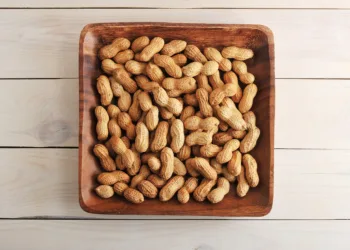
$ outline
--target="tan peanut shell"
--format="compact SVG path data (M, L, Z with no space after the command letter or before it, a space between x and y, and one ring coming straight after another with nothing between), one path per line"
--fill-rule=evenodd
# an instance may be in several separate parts
M151 80L160 84L165 78L165 76L163 72L158 65L155 64L150 62L150 63L147 64L146 69L146 73L147 75Z
M175 63L181 67L185 65L186 65L187 61L187 57L183 54L177 54L173 56L172 57Z
M133 97L133 101L128 111L129 114L132 121L136 122L140 119L142 112L139 101L138 97L141 92L142 92L141 90L137 90L134 94Z
M174 174L177 175L181 176L185 176L187 172L187 170L183 162L176 157L174 157Z
M188 202L190 198L190 194L197 188L198 184L198 179L194 177L189 177L191 178L187 179L183 187L178 191L177 196L179 202L183 204L187 203Z
M187 45L185 49L184 53L187 57L188 58L192 60L192 61L204 63L208 61L207 60L206 57L202 54L198 47L194 45Z
M145 112L148 112L153 106L152 100L148 92L142 91L138 96L138 100L141 110Z
M113 77L109 78L111 85L112 91L114 95L114 96L119 97L117 101L118 108L122 111L126 112L127 111L128 111L131 105L132 101L131 96L128 92L124 90L123 86L117 82Z
M187 42L182 40L173 40L168 43L164 45L163 50L162 48L161 52L163 55L172 56L181 52L186 48Z
M232 156L230 160L227 165L227 169L229 173L235 176L238 176L240 174L241 170L242 161L242 157L241 153L237 150L232 153Z
M138 122L136 126L136 134L135 143L135 147L138 152L143 153L147 151L149 146L149 132L146 126L143 122Z
M167 144L167 136L169 129L169 124L165 121L160 121L158 125L156 130L155 131L155 136L152 142L151 143L150 148L152 152L157 152L162 150Z
M140 155L134 147L134 144L131 148L132 153L134 156L134 161L130 167L126 169L128 174L131 176L133 176L137 175L141 167L141 164Z
M143 180L138 184L138 188L139 190L145 197L150 198L155 198L157 196L158 192L158 190L156 186L149 181L147 180Z
M109 75L112 75L115 70L119 69L123 69L125 70L124 66L121 64L115 63L113 60L109 59L103 59L101 63L101 67L104 72Z
M147 64L142 62L140 62L133 60L128 60L125 65L125 69L129 72L134 75L146 74L146 68Z
M105 140L107 139L109 134L108 131L108 127L109 117L107 111L101 106L97 106L95 109L95 115L97 119L96 131L98 140L101 141Z
M160 157L161 165L162 165L159 174L159 176L165 180L166 180L170 179L174 171L174 154L172 150L170 148L166 147L161 151Z
M121 51L115 56L113 58L114 61L119 64L124 64L130 60L132 60L134 56L134 52L132 50L128 49L127 50Z
M157 53L161 51L164 45L164 41L163 39L159 37L156 37L151 40L151 42L140 52L139 56L139 60L143 62L147 62L150 61L153 56Z
M209 82L213 89L214 89L224 86L224 83L221 78L220 73L221 72L217 71L216 72L208 77Z
M239 140L235 139L231 139L233 140L228 141L224 146L223 150L217 154L216 159L219 162L217 163L223 164L229 162L232 157L233 151L237 150L239 148L240 144Z
M184 123L187 118L192 116L194 115L196 111L195 111L194 107L190 106L186 106L183 110L180 116L180 120Z
M117 117L117 116L121 111L116 105L112 104L110 104L107 108L107 112L108 114L110 119L118 118Z
M238 139L243 139L245 136L247 132L243 130L244 131L235 130L231 129L230 131L229 129L229 134L233 137L231 138ZM247 125L248 126L249 126L248 122Z
M129 114L125 112L121 112L118 116L117 120L119 125L122 129L126 131L126 136L131 140L135 139L136 135L136 128L134 124L132 122L131 118Z
M217 182L217 188L214 189L208 194L207 199L212 203L217 203L223 200L224 196L228 193L230 189L230 185L229 181L225 178L224 177L220 177Z
M123 193L124 197L129 201L136 204L140 204L140 203L144 202L144 197L142 193L135 189L128 187Z
M186 159L190 158L191 152L191 147L185 144L180 150L178 154L177 152L177 156L181 161L188 160Z
M221 174L222 174L222 170L223 170L222 164L218 163L216 159L215 158L211 158L213 159L210 159L210 164L212 168L216 171L218 175Z
M142 75L138 75L134 77L134 78L139 88L147 92L151 92L153 88L159 87L160 86L159 83L155 82L150 82L147 76ZM147 71L147 66L146 69Z
M236 191L238 196L241 197L245 197L249 190L249 184L247 182L245 175L245 169L246 168L242 167L241 172L238 176L237 179L238 185L237 183Z
M212 141L212 134L208 132L196 131L195 131L186 136L186 137L185 141L188 146L201 145L206 145L211 143Z
M147 127L149 131L151 131L155 130L158 125L159 121L159 111L158 107L154 106L152 106L152 107L147 113L145 119L145 124Z
M183 104L178 100L174 98L170 98L164 89L165 88L159 87L152 90L154 100L160 107L164 107L165 108L172 113L177 116L178 115L180 115L183 108Z
M120 155L122 163L124 164L126 168L131 168L135 160L135 156L131 150L126 147L124 143L119 137L113 136L112 136L110 140L111 145L116 154Z
M238 75L241 82L245 84L249 84L253 83L255 79L254 75L248 72L247 65L244 63L246 62L238 61L233 61L232 66L234 72Z
M234 46L230 46L224 48L221 53L224 58L234 58L232 59L243 61L251 58L254 56L254 52L251 49L241 48Z
M227 72L226 71L224 75L223 76L224 81L226 84L230 83L234 85L236 90L234 96L233 94L232 99L235 103L239 103L243 95L243 92L240 86L239 87L238 79L235 73L231 71Z
M219 118L224 121L232 128L236 130L244 130L248 127L243 119L242 114L235 108L231 108L224 106L222 106L216 110L216 112Z
M183 94L193 93L195 92L197 87L195 79L191 77L184 77L179 79L169 78L165 78L162 83L162 87L167 90L168 96L171 97L177 97Z
M247 153L254 149L255 146L260 135L260 129L256 127L254 128L249 130L248 132L241 142L240 149L241 152L243 153Z
M210 117L206 118L203 119L197 116L192 116L190 117L189 117L185 120L184 125L185 129L190 130L198 130L198 129L207 131L215 128L218 127L219 123L219 121L218 119L214 117Z
M254 84L250 84L246 86L243 92L243 95L239 103L239 107L238 105L239 110L242 114L248 112L251 108L253 105L253 101L256 95L258 90L256 85Z
M131 181L130 186L132 188L136 188L139 183L143 180L147 179L147 178L151 173L147 165L142 165L138 174L133 177Z
M223 132L225 132L229 129L229 125L225 122L224 121L220 121L219 125L218 126L219 130Z
M215 186L216 182L216 180L213 180L203 179L200 184L195 190L193 194L193 198L197 201L201 202L205 200L207 196L210 192L213 187Z
M123 182L118 182L114 184L113 187L114 192L119 195L122 196L124 192L128 187L129 186L125 183Z
M132 42L131 47L131 49L136 53L142 51L148 44L149 46L150 40L147 36L142 36L137 38Z
M217 179L217 172L212 168L207 160L203 158L197 157L189 159L186 162L186 166L189 166L193 168L205 178L208 179L213 180Z
M101 185L97 187L96 186L95 190L98 196L105 199L112 197L114 195L114 191L112 187L108 185Z
M178 66L172 58L172 57L165 55L156 54L153 59L154 59L154 63L160 67L164 68L167 73L172 77L177 78L181 78L182 76L182 71L180 67L181 66Z
M179 119L175 119L171 124L170 133L172 139L171 140L171 144L170 146L174 153L178 153L184 144L185 141L184 126L183 122Z
M183 67L182 68L182 72L185 76L194 77L200 74L203 74L207 76L213 75L214 73L218 71L219 67L218 63L214 61L209 61L204 64L203 64L199 62L194 62L190 63Z
M95 144L93 151L96 157L99 158L102 168L106 171L115 171L116 169L116 165L114 161L109 155L108 149L102 144L97 144L96 146Z
M135 81L129 76L128 72L124 69L120 68L121 69L114 70L112 74L114 79L120 84L122 85L125 90L131 94L137 91L137 85Z
M114 41L110 44L103 47L99 50L99 57L101 60L109 58L113 58L119 51L122 51L128 49L130 46L130 42L128 39L124 38L118 38L114 40L112 40Z
M236 178L236 176L235 176L228 171L227 167L223 167L222 170L222 175L231 183L235 182Z
M221 152L222 149L223 148L214 144L209 144L200 147L200 154L201 156L209 158L216 157L219 152Z
M164 180L156 174L154 174L150 175L147 179L149 181L157 188L159 189L163 187L166 183L166 180Z
M161 167L161 164L160 159L155 156L150 157L147 161L147 163L150 169L153 173L158 173Z
M199 105L196 95L197 94L185 94L183 98L185 104L189 106L198 107Z
M222 57L221 53L215 48L209 47L208 47L204 49L204 54L208 60L212 60L217 62L219 65L219 69L223 71L230 71L232 67L231 62L227 59Z
M122 182L127 183L130 181L130 177L125 172L117 170L118 171L109 172L105 172L101 173L97 176L97 180L100 184L105 185L113 185L118 182Z
M226 132L220 132L213 135L213 144L221 146L228 142L229 141L233 139L232 135L230 133Z
M169 120L173 118L174 117L173 113L168 110L164 107L160 107L159 110L161 118L165 120Z
M165 186L160 190L159 195L160 201L167 201L171 199L179 189L183 186L185 181L183 176L174 176L169 180Z
M100 75L97 79L97 89L100 95L101 104L104 106L110 105L113 98L113 94L110 83L108 79L105 75Z
M218 105L223 101L225 97L231 97L235 95L236 88L234 84L231 84L229 83L215 89L210 93L209 102L212 106Z
M208 76L207 76L203 74L200 74L195 77L196 83L197 81L198 88L204 88L208 93L212 92L212 88L209 84L208 80Z
M250 187L256 187L259 183L259 176L257 170L257 163L253 156L249 154L245 154L244 156L243 154L243 160L242 158L243 165L245 169L245 175L247 182L248 183Z
M196 97L198 101L200 110L202 114L206 117L214 116L213 115L213 109L211 105L209 103L209 96L208 92L204 89L202 88L198 88L196 92Z
M243 113L243 118L245 121L247 125L248 130L253 128L256 127L256 118L255 114L251 111L248 112L244 114Z

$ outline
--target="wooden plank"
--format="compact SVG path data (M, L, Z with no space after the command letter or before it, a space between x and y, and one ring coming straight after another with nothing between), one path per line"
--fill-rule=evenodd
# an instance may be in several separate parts
M344 221L225 221L168 221L163 221L0 221L0 240L4 249L22 249L31 250L50 249L54 250L69 249L121 249L125 250L142 249L162 250L183 249L197 249L202 250L239 248L249 250L257 249L286 250L302 249L315 250L323 249L348 250L350 245L350 240L348 236L350 232L350 221ZM20 240L14 239L20 235Z
M0 112L2 119L0 126L0 146L23 146L36 147L59 146L78 147L78 81L74 79L62 79L60 80L4 80L0 81L2 88L0 95L3 105L0 105ZM276 113L275 148L308 148L331 149L350 149L350 131L343 127L350 124L350 118L347 114L350 107L350 95L349 80L276 80ZM18 93L9 95L8 93Z
M194 218L198 219L199 217L142 216L108 216L85 213L79 206L78 199L78 149L0 149L0 196L2 200L0 208L0 218L37 217L68 217L112 219L131 218L135 219ZM271 214L261 219L350 219L350 202L347 198L350 194L350 151L334 150L275 150L275 190L274 203Z
M276 55L276 78L349 78L350 59L350 51L347 44L350 39L350 32L346 32L350 26L350 10L308 10L234 9L106 9L59 9L46 9L42 10L0 10L0 27L2 31L0 53L0 63L2 67L0 78L74 78L78 76L78 45L79 33L86 24L94 22L159 22L222 23L264 24L271 28L275 35Z
M242 0L232 1L226 0L210 1L212 0L196 1L181 0L175 1L163 1L151 0L147 1L137 0L128 1L124 0L123 1L105 0L100 1L86 0L88 1L78 0L74 1L64 0L58 2L51 0L48 1L44 0L33 0L24 2L20 0L3 0L0 5L0 7L33 8L41 8L45 7L56 8L69 7L67 8L82 7L112 7L116 8L120 7L127 8L125 7L142 8L319 8L349 8L350 6L349 2L345 0L338 0L332 1L322 0L318 1L314 0L298 0L294 1L282 0L271 0L267 1L251 0Z

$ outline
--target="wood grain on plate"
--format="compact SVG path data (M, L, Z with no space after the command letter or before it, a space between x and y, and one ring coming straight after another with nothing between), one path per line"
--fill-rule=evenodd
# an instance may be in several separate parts
M79 139L80 203L83 209L88 212L97 213L136 214L202 215L221 216L261 216L267 214L272 207L273 189L274 115L274 46L272 32L264 26L256 25L215 25L193 24L145 23L110 23L108 24L91 24L86 26L81 33L79 54L80 76L80 135ZM253 110L257 117L257 125L262 132L258 143L252 154L258 162L260 182L258 187L250 190L247 196L243 199L237 197L233 188L223 201L218 204L213 205L206 202L200 203L191 201L187 204L181 206L175 198L168 202L162 203L158 200L147 200L139 205L131 204L122 198L115 197L105 200L98 197L93 190L96 186L95 175L100 171L98 162L92 153L93 146L98 143L95 131L96 123L94 115L94 109L99 103L99 97L95 87L97 77L101 74L99 61L97 57L98 50L104 45L111 43L116 37L125 37L131 40L143 35L151 37L159 36L168 41L175 39L184 39L190 44L195 44L201 49L210 46L216 47L220 50L225 46L234 45L240 47L247 47L254 50L254 58L247 61L249 71L255 75L259 90L254 102Z

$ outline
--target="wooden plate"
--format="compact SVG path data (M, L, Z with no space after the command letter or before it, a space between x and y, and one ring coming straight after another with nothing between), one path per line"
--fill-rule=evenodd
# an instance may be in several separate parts
M271 210L273 198L274 139L274 105L275 101L274 78L274 44L272 32L264 26L258 25L189 24L159 23L106 23L104 24L88 24L81 32L79 48L79 68L80 98L79 102L80 114L79 161L79 181L80 205L86 211L92 213L121 214L148 214L171 215L198 215L221 216L264 216ZM259 89L253 108L257 118L257 125L262 132L256 147L251 153L257 160L260 179L259 186L251 189L245 198L239 198L236 194L234 185L221 203L213 205L208 202L199 203L192 200L183 206L174 197L171 201L163 203L155 199L146 199L144 203L137 205L129 203L122 197L115 196L106 200L97 197L93 189L97 186L96 175L100 173L99 162L93 155L92 148L97 142L95 130L96 120L94 114L94 109L99 103L99 96L96 89L96 78L101 74L100 63L97 57L97 53L100 48L118 37L125 37L131 40L144 35L151 37L159 36L168 41L174 39L182 39L201 48L211 46L221 50L224 46L234 45L253 49L255 54L254 58L247 61L248 69L256 76L256 83Z

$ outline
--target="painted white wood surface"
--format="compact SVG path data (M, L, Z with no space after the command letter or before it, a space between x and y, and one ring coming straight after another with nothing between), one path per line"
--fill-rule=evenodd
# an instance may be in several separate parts
M86 24L96 22L165 22L218 23L264 24L271 28L275 35L276 55L276 78L350 78L350 51L347 44L350 39L350 10L329 10L243 9L129 9L69 9L11 10L1 9L0 14L0 28L2 32L0 39L0 64L2 68L0 72L0 78L78 78L78 45L79 33Z
M1 80L2 91L0 93L0 112L2 119L0 126L0 146L27 146L32 147L63 146L78 147L78 79L62 79L60 80ZM350 124L350 117L347 113L350 109L350 80L291 80L276 79L276 113L275 136L275 148L303 148L326 149L350 149L350 130L344 128L344 124Z
M0 195L1 199L0 218L46 217L63 218L61 217L98 218L108 219L117 218L131 218L136 219L145 218L149 219L182 218L200 219L200 217L141 216L120 216L94 215L83 212L78 203L78 149L0 149ZM350 203L348 197L350 197L350 150L275 150L275 186L274 202L272 212L261 219L350 219Z
M51 7L59 8L62 7L115 7L153 8L350 8L350 3L346 0L337 0L333 1L325 0L297 0L293 1L285 0L271 0L267 1L253 0L238 0L234 1L226 0L205 0L201 1L193 0L186 0L168 1L150 0L146 1L138 0L102 0L98 1L92 0L77 0L73 1L65 0L60 1L48 0L31 0L27 1L15 0L1 0L0 7L36 8Z
M4 249L46 250L77 249L92 250L96 249L111 250L119 249L128 250L142 249L161 250L187 249L206 250L239 249L251 250L262 249L274 249L293 250L297 249L316 250L324 249L343 250L348 250L350 246L350 239L348 235L350 225L349 221L224 221L148 221L0 221L0 241ZM13 238L14 234L19 238Z

